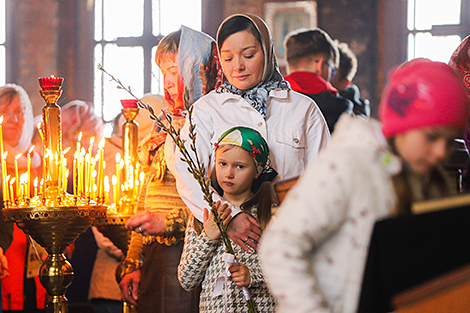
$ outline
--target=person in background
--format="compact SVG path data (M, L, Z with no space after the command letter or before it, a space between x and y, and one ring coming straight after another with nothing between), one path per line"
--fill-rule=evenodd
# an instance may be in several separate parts
M331 80L331 84L336 88L341 96L349 100L354 104L353 113L357 116L361 116L366 118L370 118L370 103L368 99L361 98L358 86L351 83L356 74L358 65L356 56L352 50L349 47L347 43L335 40L334 42L338 48L339 56L339 65L337 69L337 74L334 79Z
M139 313L161 312L198 312L199 291L186 292L180 285L177 278L177 269L183 247L184 235L190 212L176 190L175 179L169 168L173 162L166 161L175 154L166 147L173 147L172 139L159 129L155 127L142 141L138 147L139 158L145 177L141 187L136 214L129 219L125 226L134 230L127 256L124 262L124 272L120 287L125 300L138 306ZM184 123L187 110L198 98L212 90L216 85L219 72L219 64L214 40L205 34L183 26L179 30L164 37L160 42L157 48L155 60L162 72L164 79L165 100L167 105L164 112L172 117L172 126L179 130ZM161 121L167 123L165 117L160 116Z
M288 84L279 72L271 34L265 22L254 14L236 14L229 17L220 25L217 36L217 45L225 78L222 86L198 100L193 107L192 122L195 126L196 139L195 146L199 160L206 167L206 172L210 172L214 166L214 145L226 129L235 126L249 127L259 132L267 140L273 159L272 166L277 173L277 184L296 178L302 174L306 165L314 159L322 148L326 146L330 136L323 116L313 100L291 90ZM206 206L200 187L192 175L188 172L186 163L180 161L180 153L178 150L173 161L179 194L199 221L203 221L203 210ZM261 232L258 222L252 217L229 204L233 217L226 230L230 238L247 251L257 250ZM182 140L186 140L187 150L193 155L190 147L191 141L189 137L190 124L188 120L181 131ZM214 193L214 201L222 200Z
M467 125L469 114L469 105L465 89L461 81L447 64L423 59L415 59L400 66L393 71L382 95L379 111L380 121L354 118L348 115L341 117L329 146L310 166L286 198L276 213L276 219L269 224L261 242L261 262L270 290L278 301L278 312L356 312L360 293L368 246L375 221L386 216L411 214L411 205L413 201L449 196L453 191L450 185L445 185L446 177L441 165L450 153L454 138L459 137Z
M247 304L241 287L249 288L250 296L259 312L275 312L275 302L264 281L264 277L258 259L258 254L245 252L240 246L231 243L238 263L229 265L230 278L225 289L219 284L219 280L227 270L227 265L223 259L226 249L219 230L208 210L204 208L203 225L192 216L186 229L185 244L178 270L178 278L184 289L189 290L197 288L201 285L200 312L223 312L224 308L229 312L236 312ZM240 208L245 212L257 219L263 231L277 207L277 202L271 182L263 179L270 170L268 165L269 155L269 149L266 142L258 132L252 129L244 127L234 127L223 133L216 146L215 157L215 167L211 174L211 184L223 199ZM218 202L218 211L224 224L229 223L231 210L226 206Z
M44 312L46 292L40 283L38 277L40 264L45 258L47 253L21 230L14 224L13 239L9 248L3 255L2 260L7 260L9 265L8 270L9 276L2 280L2 295L4 312L23 312L27 313ZM27 93L21 86L14 84L7 84L0 88L0 116L4 116L2 121L4 150L9 152L6 160L8 174L15 173L14 161L17 157L19 173L26 173L27 161L27 154L32 146L33 126L32 104ZM37 177L40 181L41 165L41 157L37 151L31 150L31 177ZM31 245L34 244L39 253L39 259Z
M326 120L330 133L333 133L335 125L341 114L345 112L353 115L353 103L349 100L339 95L338 90L329 82L337 76L336 69L339 63L339 54L338 49L333 41L327 33L320 28L307 30L298 30L291 33L286 36L285 43L287 66L287 75L283 78L290 83L292 89L305 95L313 99L320 109Z
M5 253L10 245L12 241L13 237L13 224L10 222L5 222L2 211L0 214L0 298L2 294L1 291L1 280L9 276L9 272L8 261L5 255ZM0 313L4 312L3 311L3 306L1 301L0 304ZM2 205L3 210L3 197L1 201Z

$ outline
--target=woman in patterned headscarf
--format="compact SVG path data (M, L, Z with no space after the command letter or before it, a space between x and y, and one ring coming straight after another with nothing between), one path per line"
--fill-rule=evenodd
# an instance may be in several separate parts
M219 27L217 38L217 45L225 78L222 86L199 100L193 106L193 122L197 134L196 145L199 159L206 167L208 173L213 165L213 147L224 130L236 126L244 126L257 130L266 140L273 155L272 165L278 174L277 183L301 176L306 165L315 158L320 149L326 146L329 139L329 133L323 116L315 103L310 99L291 90L288 83L284 81L278 69L272 37L268 28L262 19L252 14L237 14L229 17ZM179 193L197 219L202 220L203 210L206 205L198 185L186 168L186 163L179 161L181 156L177 153L175 159L175 173ZM261 233L258 223L247 214L240 214L240 209L232 208L233 219L228 226L228 234L235 242L247 251L251 248L256 249ZM182 139L187 140L189 152L189 123L186 123L181 132ZM214 200L220 200L214 194Z
M155 128L138 146L139 160L146 175L142 186L137 209L138 213L129 219L127 226L134 230L128 254L124 262L123 277L120 286L125 300L131 303L138 303L139 313L156 312L198 312L198 293L183 291L177 279L177 268L182 250L186 223L190 213L186 206L177 193L174 176L169 172L165 158L167 153L164 144L167 138L167 134ZM158 45L155 60L162 71L164 79L165 99L168 107L163 110L172 116L172 124L176 129L182 126L187 108L200 97L215 87L219 70L217 54L214 40L207 35L182 26L181 29L164 37Z

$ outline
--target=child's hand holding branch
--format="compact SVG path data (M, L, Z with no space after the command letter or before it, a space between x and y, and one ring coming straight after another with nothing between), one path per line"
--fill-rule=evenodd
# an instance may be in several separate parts
M211 215L206 207L203 214L204 230L206 234L211 240L215 240L220 238L220 231L218 227L213 218L212 213ZM220 218L224 225L228 225L227 224L231 219L231 214L230 216L231 210L226 203L222 205L220 201L217 201L216 205Z
M251 280L249 271L248 267L243 264L237 264L239 265L234 265L229 268L231 275L232 280L237 286L242 287L248 287L250 283Z

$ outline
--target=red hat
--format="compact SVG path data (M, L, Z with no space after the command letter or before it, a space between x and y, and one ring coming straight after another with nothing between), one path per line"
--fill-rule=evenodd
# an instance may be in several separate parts
M467 89L467 92L470 96L470 39L469 41L470 36L467 36L459 45L453 53L448 63L461 78L463 82Z
M414 129L435 126L445 126L456 127L464 131L468 123L469 104L465 88L458 76L447 64L426 59L415 59L401 65L392 72L387 85L383 93L379 109L379 116L382 123L383 134L388 137Z

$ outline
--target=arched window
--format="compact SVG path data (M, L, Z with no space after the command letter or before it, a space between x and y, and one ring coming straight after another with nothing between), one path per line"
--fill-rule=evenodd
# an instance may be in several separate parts
M97 69L97 65L101 64L105 70L117 78L138 97L150 92L163 94L161 76L160 72L154 62L155 49L160 39L165 35L180 28L182 24L197 30L201 30L201 0L94 0L95 19L94 78L94 97L95 111L106 121L113 119L120 111L120 100L132 97L125 91L117 89L116 83L111 81L103 72Z

